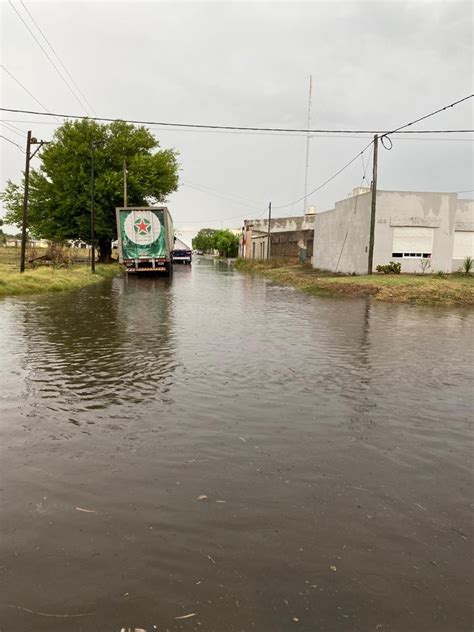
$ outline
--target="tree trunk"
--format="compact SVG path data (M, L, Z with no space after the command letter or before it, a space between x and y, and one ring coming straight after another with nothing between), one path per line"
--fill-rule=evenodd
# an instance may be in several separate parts
M98 241L99 257L98 261L101 263L110 263L112 260L112 247L111 240L107 238L99 238Z

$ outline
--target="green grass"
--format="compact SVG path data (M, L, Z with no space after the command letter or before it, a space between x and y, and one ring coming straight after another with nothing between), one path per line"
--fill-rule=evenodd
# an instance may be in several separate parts
M426 304L474 305L474 276L449 275L442 277L428 274L422 275L371 275L357 276L335 275L327 272L316 270L307 265L286 265L282 262L266 262L247 260L238 260L235 265L239 270L263 274L278 283L295 286L308 293L338 296L373 296L378 300L396 302Z
M76 289L92 284L117 275L123 269L118 264L102 265L96 265L96 275L91 273L90 268L85 265L55 268L50 266L33 269L28 269L22 274L18 271L17 266L10 263L0 262L0 297L17 295L64 291Z

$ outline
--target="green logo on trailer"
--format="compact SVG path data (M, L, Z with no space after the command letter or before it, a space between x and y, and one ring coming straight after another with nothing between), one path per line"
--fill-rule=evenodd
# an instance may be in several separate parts
M166 257L166 244L163 211L159 210L151 210L139 209L128 211L120 211L120 224L122 239L123 259L153 258Z

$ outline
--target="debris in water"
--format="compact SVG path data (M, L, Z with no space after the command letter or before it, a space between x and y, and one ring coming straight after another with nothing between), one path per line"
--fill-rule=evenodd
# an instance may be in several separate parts
M330 569L335 572L336 570L337 572L337 569L335 565L332 565L331 564Z
M245 443L246 443L246 439L242 437L239 437L239 439Z
M206 495L201 495L197 497L197 500L208 500L208 496Z
M293 621L295 622L299 622L299 618L295 617L293 617Z
M80 617L91 616L95 615L95 612L85 613L68 614L64 614L46 613L29 609L19 605L7 604L8 607L15 608L19 610L40 616L46 617L57 618L69 618Z
M80 507L75 507L76 510L79 511L87 513L97 513L97 511L95 510L82 508Z
M209 555L207 555L208 559L215 565L216 563L214 559Z
M175 620L187 619L195 616L197 614L195 613L191 613L186 615L175 617Z
M226 503L226 501L224 500L216 500L216 503Z

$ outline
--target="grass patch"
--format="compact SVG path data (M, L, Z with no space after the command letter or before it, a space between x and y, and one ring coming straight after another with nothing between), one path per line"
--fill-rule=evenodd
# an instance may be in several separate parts
M96 265L96 275L92 274L89 268L85 266L75 266L54 268L49 266L28 270L21 274L16 267L8 263L0 262L0 297L6 296L64 291L76 289L101 281L105 278L111 278L123 270L119 264L101 265Z
M327 272L316 270L309 266L300 264L288 265L281 262L245 260L239 259L234 266L239 270L261 274L280 284L290 285L312 294L339 296L373 296L378 300L403 303L461 305L474 305L474 280L473 276L448 275L444 278L434 275L373 275L357 276L335 275Z

